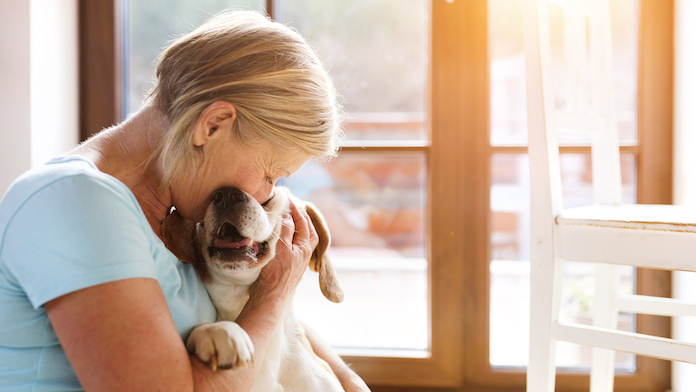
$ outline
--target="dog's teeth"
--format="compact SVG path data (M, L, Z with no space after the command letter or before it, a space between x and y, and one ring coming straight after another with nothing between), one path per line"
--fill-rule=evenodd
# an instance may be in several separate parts
M254 240L252 239L251 238L247 246L248 247L252 247L254 243Z

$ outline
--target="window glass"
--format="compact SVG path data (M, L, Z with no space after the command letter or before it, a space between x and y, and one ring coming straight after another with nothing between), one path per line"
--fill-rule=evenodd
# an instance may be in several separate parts
M295 195L316 205L326 218L332 238L329 254L338 274L339 281L345 292L345 301L339 305L333 304L319 295L316 274L308 272L299 285L295 298L297 313L334 346L350 349L395 349L428 350L427 268L425 244L425 160L422 154L389 153L375 154L360 154L343 152L339 159L324 163L310 162L289 178L280 180L279 185L289 186Z
M429 336L427 269L425 242L426 232L426 152L396 153L386 149L381 152L343 151L337 160L326 163L310 163L287 182L296 194L315 203L325 214L332 233L331 256L337 267L340 281L346 292L345 304L336 306L317 296L316 278L306 275L296 293L298 313L331 343L343 351L369 355L372 349L380 350L377 355L391 355L384 350L397 350L395 356L427 355ZM296 28L316 50L334 81L348 114L344 125L348 141L424 141L428 139L426 128L426 102L428 55L429 0L334 0L278 0L275 19Z
M294 26L317 51L323 63L330 71L332 77L344 100L344 105L349 114L345 127L348 138L354 140L426 140L427 136L425 125L429 1L423 0L278 0L276 20Z
M170 41L177 37L187 33L215 14L229 8L264 10L265 0L156 0L138 1L122 0L122 4L124 17L122 21L124 34L122 38L123 76L123 111L124 119L129 114L137 111L141 106L143 99L151 90L155 76L155 69L157 57Z
M523 21L522 14L523 0L489 0L489 38L491 113L490 141L492 146L504 146L527 145L526 119L526 99ZM620 142L633 144L637 141L637 67L639 2L632 0L611 0L612 33L614 80L614 89L616 101L618 134ZM564 18L559 5L549 2L549 26L552 38L552 55L555 66L554 81L557 109L567 108L569 98L565 92L566 70L562 63L565 54L563 50L564 40ZM589 138L584 134L561 132L559 136L559 144L589 144Z

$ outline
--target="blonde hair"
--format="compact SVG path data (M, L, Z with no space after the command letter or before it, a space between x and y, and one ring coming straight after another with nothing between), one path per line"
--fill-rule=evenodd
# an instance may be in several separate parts
M163 186L194 167L199 154L192 142L193 129L200 114L209 105L217 101L225 101L234 105L238 114L233 133L243 142L251 144L261 141L269 142L280 151L301 151L313 157L328 159L336 156L342 134L341 125L343 114L333 83L315 53L297 32L288 27L272 21L257 12L249 11L227 11L213 17L191 32L175 40L159 57L156 70L157 82L148 99L168 118L171 126L161 146L160 159L163 170Z

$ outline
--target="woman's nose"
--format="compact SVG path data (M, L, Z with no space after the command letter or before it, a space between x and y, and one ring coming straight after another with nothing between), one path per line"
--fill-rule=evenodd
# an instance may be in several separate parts
M260 204L262 204L266 202L272 193L274 186L274 184L269 184L265 183L256 193L252 195Z

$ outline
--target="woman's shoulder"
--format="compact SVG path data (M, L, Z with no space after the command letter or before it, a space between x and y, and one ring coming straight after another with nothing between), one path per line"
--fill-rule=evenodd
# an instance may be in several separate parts
M16 179L9 188L5 197L9 196L22 195L28 196L42 191L58 182L65 181L72 182L75 187L83 186L88 187L88 184L98 184L110 188L116 192L123 192L128 193L127 187L116 179L102 172L91 161L81 156L73 155L55 157L42 165L27 171Z
M131 277L156 277L156 266L151 256L152 240L151 230L137 202L127 187L114 178L102 173L92 164L83 158L66 157L53 160L24 174L14 182L0 203L0 274L15 287L21 287L35 308L49 300L69 292L103 282ZM43 282L54 282L50 286Z
M23 205L31 200L42 199L55 201L60 200L70 203L77 203L84 200L97 197L104 203L115 202L122 203L131 207L135 210L139 210L139 206L134 196L126 186L116 179L102 172L90 161L83 157L75 155L57 157L38 167L32 169L24 173L13 182L0 202L0 221L10 218L7 215L20 209ZM107 195L112 197L103 197Z
M99 171L95 165L84 158L76 156L64 156L52 160L21 175L10 187L0 202L0 251L4 248L1 243L6 243L7 231L13 228L15 232L30 230L36 232L39 226L62 232L84 230L90 225L109 226L122 225L148 234L149 225L136 198L125 185L113 177ZM88 235L96 234L89 231Z

